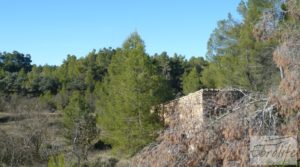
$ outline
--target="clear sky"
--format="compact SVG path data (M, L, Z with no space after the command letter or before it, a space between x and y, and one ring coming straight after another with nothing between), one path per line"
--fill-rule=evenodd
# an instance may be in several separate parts
M119 47L132 32L137 31L145 41L146 49L149 54L159 53L166 50L170 55L177 53L184 55L188 58L192 56L205 56L206 50L206 44L211 33L216 26L218 20L226 18L228 13L232 13L237 18L236 8L241 0L0 0L0 52L6 51L9 52L16 50L23 53L31 54L33 63L42 65L46 64L55 65L61 64L68 54L73 54L79 57L84 56L93 49L99 49L105 47Z

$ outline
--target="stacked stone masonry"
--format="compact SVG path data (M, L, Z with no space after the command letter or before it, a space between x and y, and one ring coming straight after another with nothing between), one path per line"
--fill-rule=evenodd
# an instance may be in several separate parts
M211 121L231 111L225 108L234 103L239 99L244 96L245 92L238 90L228 90L206 89L202 89L196 92L191 93L186 96L179 98L164 104L161 104L158 109L161 118L164 122L166 126L174 127L180 124L188 129L193 127L186 127L187 125L194 126L196 125L200 127L202 123ZM190 124L193 122L198 122L195 124Z

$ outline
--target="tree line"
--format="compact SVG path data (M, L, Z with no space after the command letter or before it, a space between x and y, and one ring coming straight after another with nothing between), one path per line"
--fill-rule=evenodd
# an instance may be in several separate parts
M78 58L74 55L68 55L67 57L60 66L44 65L36 65L31 63L31 58L29 54L25 54L15 51L11 53L5 52L0 53L0 88L2 93L12 94L16 93L17 94L29 96L39 96L49 92L53 95L60 93L62 90L73 91L87 91L94 92L96 85L103 82L108 72L109 66L113 66L112 61L115 57L122 57L120 54L122 48L103 48L98 51L94 50L86 55L88 56ZM155 73L164 79L166 83L165 83L171 90L169 96L171 98L192 92L206 86L200 81L200 75L203 69L208 65L208 61L201 57L193 57L188 60L186 60L184 56L176 54L173 56L169 56L166 51L160 54L149 55L143 51ZM191 75L198 76L193 85L195 88L190 85L188 85L187 78L191 78ZM138 34L134 35L140 38Z
M155 138L157 130L162 126L157 116L149 112L151 107L172 99L197 90L204 87L200 79L202 70L209 64L204 58L198 57L193 57L188 60L183 56L175 54L172 58L165 52L160 54L150 55L145 52L145 45L138 33L134 32L128 37L120 48L103 48L98 51L94 50L84 57L78 58L73 55L68 55L60 66L49 66L51 65L38 66L31 63L31 56L15 51L11 53L4 52L0 54L0 88L2 96L15 95L24 96L30 98L38 97L46 106L52 112L61 112L63 116L62 121L67 131L66 136L71 142L74 137L74 130L82 129L87 130L96 125L96 121L100 127L103 141L113 145L115 152L121 153L127 155L131 155Z

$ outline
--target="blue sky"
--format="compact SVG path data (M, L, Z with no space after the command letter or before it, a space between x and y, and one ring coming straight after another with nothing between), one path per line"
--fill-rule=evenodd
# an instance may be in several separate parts
M130 0L22 0L0 0L0 52L6 51L9 52L16 50L23 53L31 54L33 63L42 65L46 64L55 65L61 64L68 54L73 54L79 57L84 56L93 49L99 49L105 47L119 47L132 32L137 31L142 37L146 45L146 49L149 54L159 53L166 50L170 55L177 53L184 55L188 58L192 56L205 56L207 41L211 33L216 26L218 20L226 18L229 12L238 17L236 10L240 0Z

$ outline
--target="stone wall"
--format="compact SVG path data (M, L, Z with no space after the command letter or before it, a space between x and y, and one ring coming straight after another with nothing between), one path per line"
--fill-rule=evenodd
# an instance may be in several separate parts
M232 104L245 95L244 93L238 90L228 90L206 89L202 89L198 91L177 99L161 105L158 110L160 112L160 116L164 122L166 126L174 127L175 124L187 125L191 125L191 122L195 122L197 123L191 126L200 126L204 122L211 121L226 113L231 112L225 108Z

